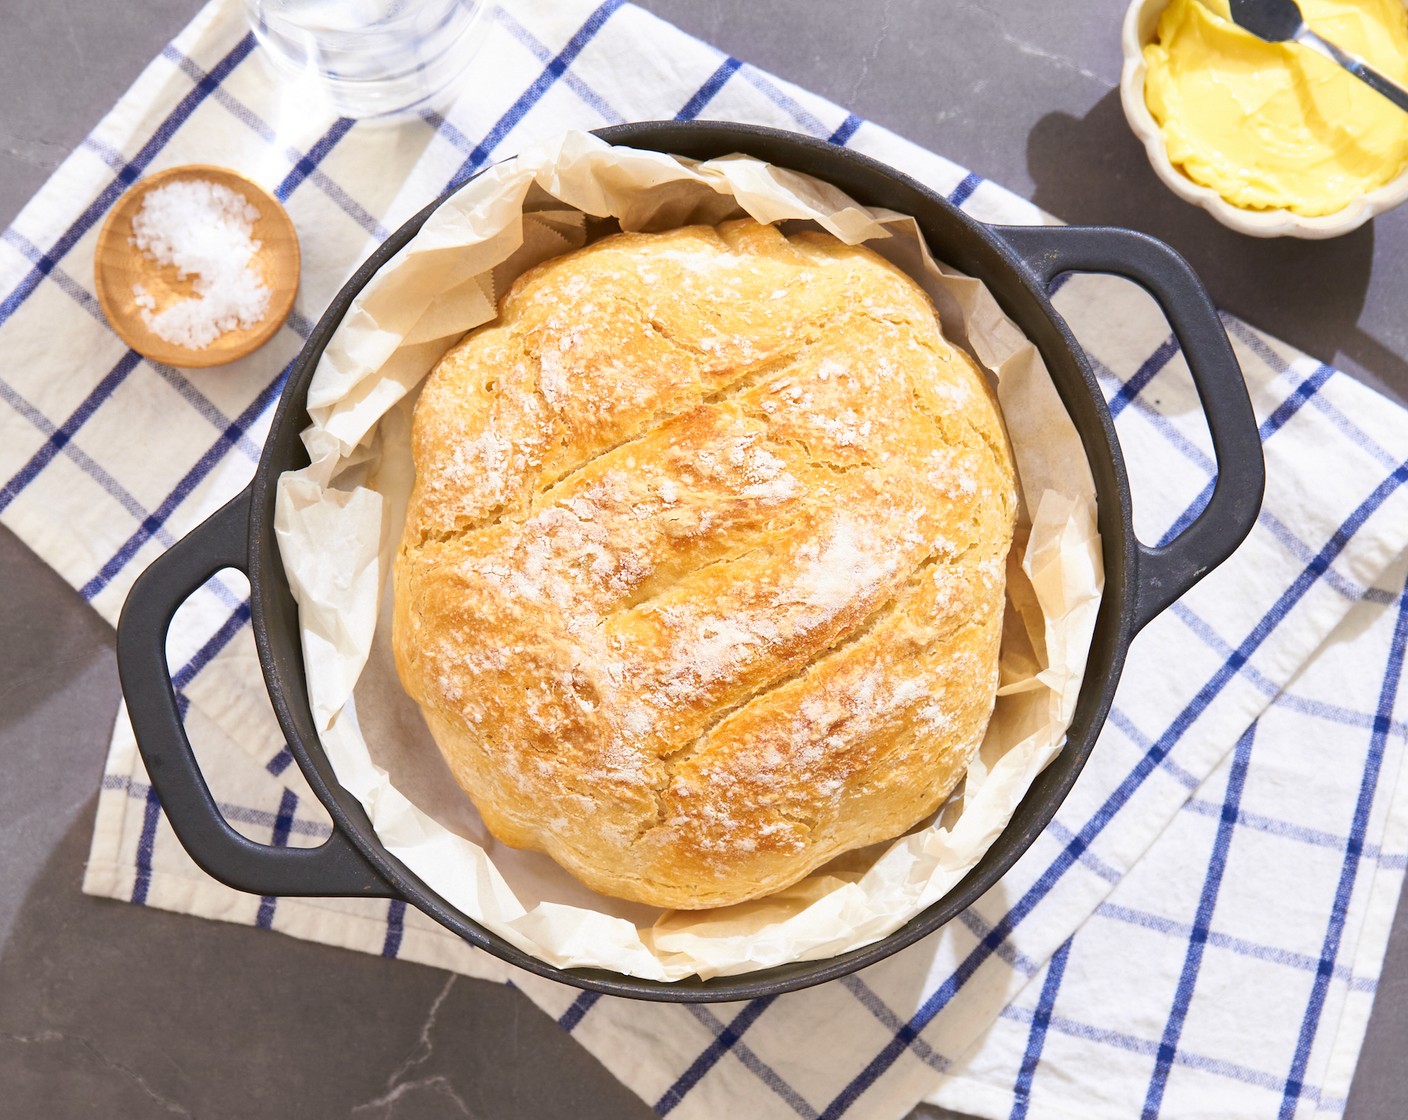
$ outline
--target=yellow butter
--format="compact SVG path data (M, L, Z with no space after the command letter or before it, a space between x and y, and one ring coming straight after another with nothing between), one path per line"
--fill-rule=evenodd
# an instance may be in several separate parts
M1161 129L1171 162L1190 178L1213 189L1235 206L1251 209L1285 208L1308 217L1329 214L1396 177L1408 164L1408 114L1318 53L1295 43L1266 44L1226 19L1226 0L1171 0L1159 21L1156 37L1144 50L1147 72L1144 98ZM1325 38L1358 55L1400 84L1408 84L1408 10L1402 0L1299 0L1306 22ZM1217 4L1224 16L1209 9Z

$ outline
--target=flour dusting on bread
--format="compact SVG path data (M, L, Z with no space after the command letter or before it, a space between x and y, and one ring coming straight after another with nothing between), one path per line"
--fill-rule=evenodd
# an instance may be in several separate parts
M395 570L394 643L398 669L456 777L500 841L545 851L597 891L661 906L698 909L755 898L789 885L838 854L896 836L931 814L962 777L991 715L1016 498L1011 459L992 393L972 361L943 338L933 307L915 282L866 249L746 220L659 233L614 235L524 273L502 300L499 317L452 348L427 380L416 410L412 445L417 477Z

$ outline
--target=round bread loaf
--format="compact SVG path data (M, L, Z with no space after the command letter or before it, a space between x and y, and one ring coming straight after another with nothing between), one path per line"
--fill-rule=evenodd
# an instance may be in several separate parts
M937 809L963 775L992 715L1016 499L1010 454L992 392L974 363L942 337L931 301L909 277L873 253L812 231L793 235L744 219L714 227L614 235L525 272L502 300L499 316L451 348L426 381L415 411L412 447L417 476L395 569L394 649L402 682L420 706L450 769L501 842L547 853L597 892L665 907L698 909L748 900L783 888L840 853L899 835Z

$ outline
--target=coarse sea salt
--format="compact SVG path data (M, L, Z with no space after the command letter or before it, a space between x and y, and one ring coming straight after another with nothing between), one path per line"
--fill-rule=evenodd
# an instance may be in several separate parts
M260 212L244 197L227 186L207 180L177 180L150 190L133 220L131 243L159 265L175 265L180 278L194 277L194 295L177 300L158 312L155 299L140 283L133 286L134 300L147 327L163 340L192 349L203 349L231 330L252 328L261 321L269 309L270 291L252 262L261 244L251 236Z

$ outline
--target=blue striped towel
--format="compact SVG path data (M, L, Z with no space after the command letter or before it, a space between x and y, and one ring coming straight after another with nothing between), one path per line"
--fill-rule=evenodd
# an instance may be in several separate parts
M1137 639L1109 722L1086 772L1051 826L1000 885L940 933L846 980L779 998L726 1006L643 1006L585 994L507 968L397 902L256 898L206 879L180 850L147 783L125 717L119 718L106 764L85 891L241 923L516 984L663 1116L901 1116L923 1098L985 1116L1173 1116L1208 1110L1230 1118L1341 1112L1371 1004L1408 851L1408 790L1399 791L1405 724L1398 690L1408 629L1408 425L1402 412L1356 382L1227 317L1261 423L1270 480L1263 515L1243 550ZM719 52L619 0L568 0L496 10L466 93L451 111L389 130L285 111L246 31L239 0L216 0L166 49L0 239L0 517L111 621L140 569L248 482L290 359L336 288L376 241L440 189L535 137L623 120L702 115L782 126L853 146L908 171L986 221L1045 221L1029 204L943 159ZM89 281L96 227L119 194L143 173L190 161L233 165L274 189L298 225L306 258L302 292L287 326L261 351L227 368L188 373L139 359L106 328ZM329 830L268 714L249 630L248 586L222 575L181 608L169 647L181 704L212 786L232 822L264 843L313 845ZM1103 379L1132 468L1139 533L1153 541L1183 524L1206 498L1213 470L1209 442L1182 360L1161 316L1139 289L1107 277L1077 276L1055 296Z

